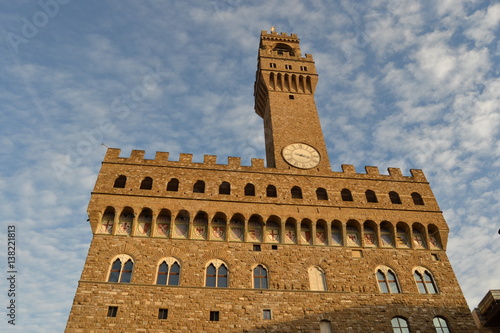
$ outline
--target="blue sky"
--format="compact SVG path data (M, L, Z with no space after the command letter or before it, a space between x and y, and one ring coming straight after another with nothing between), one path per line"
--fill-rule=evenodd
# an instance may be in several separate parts
M153 157L156 151L168 151L176 160L179 153L194 153L194 161L202 161L204 153L218 155L218 163L226 163L228 156L238 156L249 166L251 158L265 158L262 121L253 111L253 90L259 33L275 25L278 31L299 34L302 52L313 54L319 75L316 99L333 170L338 171L341 164L354 164L360 173L366 165L377 165L381 171L397 166L408 176L411 168L424 170L451 230L447 252L471 309L491 289L500 287L500 247L499 222L500 200L500 50L499 45L500 5L494 1L469 0L425 1L382 0L374 1L245 1L241 0L203 1L117 1L42 0L38 1L3 1L0 5L0 99L1 103L0 142L0 226L5 232L8 225L16 225L18 266L17 327L8 326L3 314L0 329L23 332L56 332L64 329L91 238L85 210L105 152L105 145L122 149L124 157L133 149L146 149L146 157ZM0 281L2 309L8 303L6 278ZM6 236L1 236L0 247L6 252Z

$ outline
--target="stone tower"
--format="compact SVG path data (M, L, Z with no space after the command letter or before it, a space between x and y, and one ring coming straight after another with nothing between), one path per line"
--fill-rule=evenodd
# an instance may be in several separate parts
M120 157L120 149L108 149L87 209L93 237L65 332L430 332L474 332L475 326L446 254L448 228L423 172L413 169L407 177L399 169L389 168L387 175L379 173L378 167L365 167L365 172L359 173L350 165L342 165L342 172L331 171L314 99L317 76L312 56L302 56L297 35L263 31L261 35L255 89L255 112L264 119L267 167L261 159L252 159L252 166L241 166L239 158L229 157L226 164L219 164L215 155L205 155L203 163L194 163L190 154L181 154L178 161L169 160L169 153L157 152L155 159L144 159L144 151L133 151L129 157Z

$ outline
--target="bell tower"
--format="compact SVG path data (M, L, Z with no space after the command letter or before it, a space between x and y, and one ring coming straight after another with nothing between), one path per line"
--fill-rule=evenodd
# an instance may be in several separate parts
M330 171L330 165L314 98L314 93L318 78L312 55L308 54L302 56L298 37L294 34L261 31L256 80L254 89L255 103L255 112L264 119L264 124L267 166L282 169L297 168L324 171Z

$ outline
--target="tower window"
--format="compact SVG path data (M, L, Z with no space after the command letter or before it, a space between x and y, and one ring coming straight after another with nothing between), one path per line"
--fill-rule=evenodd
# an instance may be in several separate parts
M168 318L168 309L159 309L158 315L158 319L163 319L163 320Z
M323 271L317 267L313 266L308 269L309 280L310 284L310 290L319 291L326 291L326 283L325 276Z
M114 183L114 188L125 188L127 177L123 175L119 175L121 176L117 177Z
M245 186L244 191L244 195L247 196L255 196L255 186L253 184L249 183Z
M107 317L115 317L117 316L117 312L118 308L117 306L109 306L108 308Z
M270 309L263 309L263 319L266 320L271 320L272 318L272 313Z
M289 95L289 99L292 100L294 100L294 95Z
M219 194L229 195L231 191L230 188L230 184L228 182L224 181L224 183L223 181L219 187Z
M275 186L273 185L268 185L268 187L266 189L266 196L269 197L277 197L277 191Z
M219 321L219 311L210 311L210 321Z
M206 270L206 286L211 287L226 288L228 285L228 270L225 264L217 260L209 264Z
M437 333L449 333L450 331L447 322L444 318L440 317L436 317L433 319L433 323Z
M328 200L328 195L326 189L322 188L318 188L316 191L317 199L320 200Z
M294 198L302 199L303 198L301 188L297 186L294 186L291 190L291 197Z
M158 269L157 280L156 285L166 285L175 286L179 285L180 270L180 266L177 260L173 258L168 258L159 265Z
M150 177L145 177L141 183L140 188L141 189L151 190L152 189L153 179Z
M128 256L122 255L114 261L111 268L109 275L108 282L130 283L134 265L132 259Z
M276 66L277 68L276 63L270 63L270 68L276 68Z
M308 70L306 66L300 66L300 70L303 71L307 71Z
M292 65L285 64L285 69L287 69L291 70L292 69Z
M430 273L426 270L424 269L419 269L414 272L414 278L417 284L420 293L423 294L436 294L437 292L436 286L433 278Z
M261 245L259 244L254 244L253 247L253 251L261 251Z
M166 190L169 191L178 191L179 185L179 180L175 178L173 178L168 182Z
M401 317L395 317L391 319L391 324L394 333L408 333L410 332L409 329L408 321L405 319Z
M390 191L392 192L389 192L389 196L391 203L396 204L400 204L402 203L398 193L394 191Z
M193 189L193 193L205 193L205 182L201 180L199 180L194 184Z
M365 193L366 198L367 202L377 203L378 201L378 200L374 191L370 190L367 190Z
M398 284L395 273L391 271L393 270L387 269L379 269L376 274L380 290L383 293L400 293L399 285Z
M268 282L267 271L262 265L258 265L258 266L254 268L253 273L254 282L253 287L256 289L268 289Z
M414 191L411 195L412 198L415 205L424 205L424 202L421 195L419 193L415 192Z
M351 191L348 189L343 189L341 192L341 196L343 201L353 201L353 197Z

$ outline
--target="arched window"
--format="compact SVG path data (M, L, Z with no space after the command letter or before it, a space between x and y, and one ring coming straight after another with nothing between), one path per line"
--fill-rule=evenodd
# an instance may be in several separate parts
M230 186L231 185L227 182L225 181L221 183L219 187L219 194L229 195L231 191Z
M366 198L367 202L377 203L378 201L378 200L374 191L370 190L367 190L365 193Z
M259 265L254 268L253 273L253 285L254 289L268 289L268 281L267 270L261 265Z
M100 227L98 231L100 233L108 234L112 234L113 227L115 218L115 209L112 207L107 207L103 215L102 215Z
M390 269L385 267L381 267L383 268L378 269L376 275L380 290L383 293L400 293L400 290L395 273Z
M153 183L153 179L150 177L145 177L142 181L140 185L140 189L151 190L152 188Z
M414 272L414 278L416 283L418 287L419 292L422 294L436 294L437 290L436 285L432 276L429 271L423 268L417 268Z
M134 264L131 257L127 255L121 255L113 261L109 275L108 282L130 283L132 275L133 269Z
M354 221L348 221L348 223L346 227L347 237L347 245L350 246L361 246L361 240L360 233L358 227L357 222L353 220Z
M333 221L331 227L332 245L337 246L339 246L343 244L342 235L341 231L342 229L340 221Z
M390 191L392 192L389 192L389 196L391 203L396 204L400 204L402 203L398 193L394 191Z
M115 179L114 186L112 187L117 188L125 188L127 177L123 175L121 175Z
M266 196L269 197L277 197L277 191L275 186L273 185L268 185L266 189Z
M328 200L328 195L326 189L322 188L318 188L316 191L317 199L320 200Z
M178 286L180 281L180 269L181 267L177 259L169 257L163 260L158 267L158 271L156 285L163 285Z
M414 191L411 195L412 198L415 205L424 205L424 202L422 197L419 193L415 192Z
M403 223L398 223L396 230L397 235L396 236L397 247L408 248L410 247L410 243L407 230L408 226Z
M386 247L394 247L394 242L393 231L392 233L393 228L391 224L387 221L383 221L380 226L380 230L381 246Z
M317 291L326 291L326 282L324 272L319 268L315 266L311 266L313 267L309 267L308 271L310 286L310 290Z
M253 184L249 183L245 186L244 191L244 195L247 196L255 196L255 186Z
M302 199L302 191L300 187L296 186L293 186L291 190L291 197L294 198Z
M348 189L343 189L341 192L341 196L343 201L353 201L353 197L351 191Z
M433 319L433 323L437 333L449 333L450 331L448 327L447 321L443 318L441 317L436 317Z
M189 234L190 218L189 212L182 210L177 215L175 219L174 226L174 237L177 238L188 238Z
M175 178L173 178L168 182L166 190L169 191L178 191L179 185L179 180Z
M199 180L194 184L193 189L193 193L205 193L205 182L201 180Z
M131 233L133 221L135 214L132 208L130 207L125 207L120 214L117 228L116 233L118 235L130 235Z
M327 320L321 320L320 323L320 333L332 333L332 329L331 322Z
M376 232L374 228L366 222L365 223L363 228L364 238L364 246L369 247L377 247L378 245L378 241Z
M213 287L224 288L228 287L228 270L226 265L222 261L218 260L214 260L207 266L206 271L206 280L205 287Z
M408 321L404 318L400 317L393 317L391 321L391 323L393 330L394 333L408 333L410 332L409 329Z

